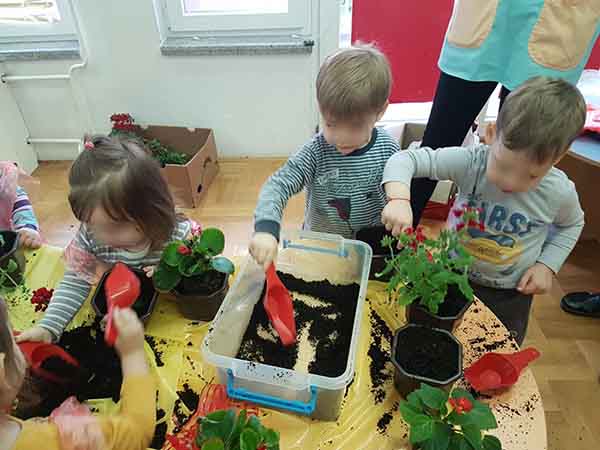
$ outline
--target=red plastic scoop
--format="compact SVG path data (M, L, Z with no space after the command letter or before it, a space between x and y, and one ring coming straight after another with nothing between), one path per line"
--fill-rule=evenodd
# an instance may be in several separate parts
M52 382L61 383L65 383L70 380L61 377L47 370L42 367L43 363L49 358L54 357L58 358L66 364L73 366L73 370L79 368L79 362L63 349L57 345L39 342L20 342L18 346L28 362L33 373Z
M105 283L105 293L108 311L105 333L105 340L109 346L113 346L117 338L117 330L113 322L113 312L115 308L127 308L133 305L140 294L140 280L124 263L117 263L113 268L107 277Z
M271 264L266 272L266 277L267 287L263 303L269 319L279 336L283 345L288 346L293 345L296 341L296 326L292 301L290 294L277 275L274 264Z
M510 354L488 353L484 355L464 372L464 376L474 389L480 392L510 387L515 384L524 368L531 362L538 358L541 354L534 348L528 348L518 352Z

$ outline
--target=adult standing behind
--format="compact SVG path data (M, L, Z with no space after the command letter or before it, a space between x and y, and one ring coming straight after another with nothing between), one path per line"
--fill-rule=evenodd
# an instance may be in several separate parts
M563 78L574 84L578 81L600 31L600 0L455 0L453 13L450 21L439 61L441 73L428 123L423 137L422 146L436 148L461 145L469 128L498 84L502 85L500 105L511 91L533 76L547 76ZM437 181L422 178L413 180L411 187L411 204L415 226L419 223L424 207L434 191Z

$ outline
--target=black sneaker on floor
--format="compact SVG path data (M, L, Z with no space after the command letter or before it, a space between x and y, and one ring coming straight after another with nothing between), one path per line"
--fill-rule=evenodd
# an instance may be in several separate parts
M600 318L600 293L582 292L574 292L566 295L561 299L560 306L565 312L577 315L591 317L596 317Z

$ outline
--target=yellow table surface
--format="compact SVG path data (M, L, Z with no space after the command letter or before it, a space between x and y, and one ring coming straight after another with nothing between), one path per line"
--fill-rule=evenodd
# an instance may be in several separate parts
M404 323L404 309L388 303L384 284L370 281L367 297L368 301L364 311L354 380L347 392L339 419L335 422L323 422L260 407L261 418L264 424L279 431L281 435L281 448L286 450L339 449L391 450L408 449L408 430L396 408L400 399L392 384L393 368L389 360L385 367L390 375L384 386L386 399L376 405L371 391L370 358L367 354L371 339L370 309L374 309L386 322L393 331ZM184 383L199 394L207 383L214 382L215 373L213 368L205 363L200 352L200 344L208 329L208 325L189 321L180 315L172 298L161 297L146 328L146 334L155 338L164 366L156 367L153 356L148 358L159 381L159 407L166 411L170 431L174 426L171 417L178 390L183 390ZM546 428L543 407L537 385L531 371L526 369L516 385L508 391L487 401L494 411L499 427L493 434L499 436L505 450L541 450L547 447ZM464 345L464 368L468 366L483 353L485 344L502 343L495 351L510 352L517 350L516 343L506 339L507 331L489 309L477 300L470 308L455 335ZM44 286L54 288L61 279L64 269L61 257L62 249L46 247L27 254L26 283L31 290ZM30 327L42 314L34 312L27 293L18 291L6 297L13 328L20 330ZM88 300L71 325L76 326L87 322L93 315ZM112 402L101 401L94 404L105 414L117 407ZM386 414L392 417L384 432L377 425ZM389 343L383 343L383 350L390 352ZM147 346L149 356L152 350Z

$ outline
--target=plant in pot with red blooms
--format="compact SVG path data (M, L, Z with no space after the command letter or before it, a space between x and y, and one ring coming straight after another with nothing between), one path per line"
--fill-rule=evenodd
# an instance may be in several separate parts
M192 320L212 320L221 304L228 290L228 277L234 270L234 264L228 259L219 255L224 251L225 239L221 230L214 228L209 228L202 230L198 228L193 231L191 237L187 239L172 241L164 249L159 264L154 272L153 279L156 289L161 292L172 292L177 296L180 309L184 316Z
M384 237L382 244L389 248L392 256L388 259L386 267L378 276L392 275L387 288L390 295L398 301L400 305L407 306L407 316L408 322L454 331L462 319L473 298L473 291L469 283L468 272L474 258L466 251L465 242L469 240L468 228L484 226L478 221L479 211L470 207L452 212L460 221L455 229L444 229L437 239L427 238L420 227L416 229L408 228L396 238Z
M502 450L502 445L499 439L492 435L482 433L483 431L497 428L497 422L489 406L476 400L466 391L457 389L449 393L441 389L422 384L420 388L409 395L406 400L400 403L400 411L404 420L409 426L410 431L409 436L413 449L460 450Z
M142 140L153 156L163 167L168 164L184 165L189 161L190 157L183 153L178 152L167 146L162 144L158 139L149 139L143 138L141 127L135 123L134 117L127 113L121 113L117 114L112 114L110 118L112 125L110 136L116 136L126 138L132 138Z
M279 433L264 426L256 416L249 416L244 408L237 415L234 409L216 411L200 419L198 433L196 439L196 448L200 450L279 450Z

